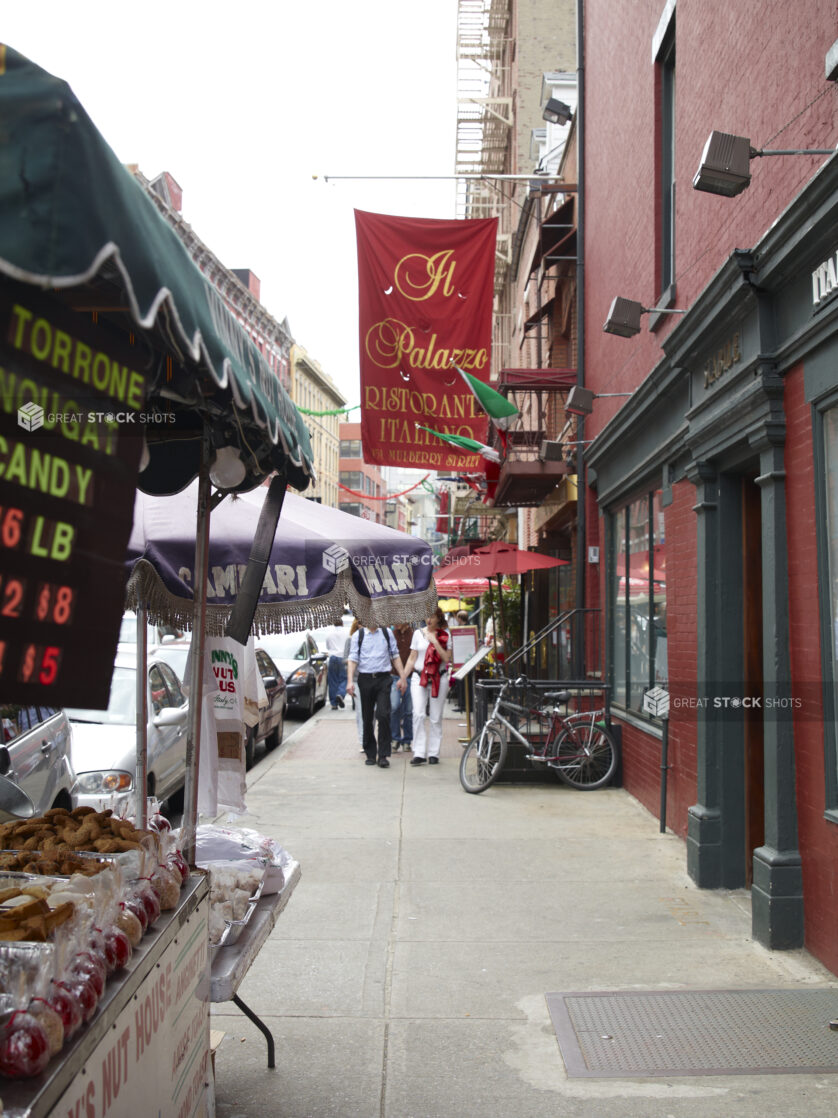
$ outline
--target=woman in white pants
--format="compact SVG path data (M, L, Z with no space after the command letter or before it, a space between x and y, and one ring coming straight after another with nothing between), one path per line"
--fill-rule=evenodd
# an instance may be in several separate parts
M442 718L450 680L449 667L453 652L448 646L449 637L443 612L438 608L435 613L426 619L426 626L414 632L405 671L411 682L411 694L413 705L413 756L410 765L438 764L442 733Z

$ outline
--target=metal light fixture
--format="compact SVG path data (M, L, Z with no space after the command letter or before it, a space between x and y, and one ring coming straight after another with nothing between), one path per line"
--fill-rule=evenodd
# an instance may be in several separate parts
M569 393L564 407L565 413L580 416L585 416L592 413L593 407L594 394L592 390L587 389L578 385L574 385L571 389Z
M759 150L752 147L749 138L716 131L712 131L705 145L697 172L693 180L694 189L729 197L739 194L750 185L750 159L765 156L810 154L815 155L830 155L837 149L795 149Z
M230 490L243 483L247 473L246 467L240 456L239 450L231 446L221 446L216 450L215 457L210 467L209 475L212 483L219 489Z
M565 125L569 123L573 115L573 111L566 103L554 98L549 98L543 109L542 118L550 123L558 125Z
M563 443L559 440L552 440L547 439L541 440L537 456L540 462L559 462L563 461Z
M641 331L640 320L641 315L648 313L681 314L685 313L685 309L674 309L655 307L646 309L641 303L621 297L615 297L613 301L603 328L604 332L624 337L633 337Z
M596 393L591 390L575 384L570 390L564 408L566 414L582 417L592 414L593 408L593 400L601 398L624 397L631 397L633 392ZM572 441L566 444L572 446L579 446L583 444L578 441ZM566 424L565 431L567 430L568 424Z

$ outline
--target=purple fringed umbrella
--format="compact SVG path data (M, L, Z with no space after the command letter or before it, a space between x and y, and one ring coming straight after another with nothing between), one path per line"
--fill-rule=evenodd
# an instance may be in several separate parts
M286 492L252 626L256 632L317 628L340 620L346 603L362 624L394 625L400 622L423 620L436 607L437 595L432 573L432 551L426 541ZM129 609L145 605L150 619L190 629L193 610L197 482L178 494L161 498L137 492L127 562L130 572L126 597ZM211 513L207 587L206 632L223 634L244 573L267 489L262 487L244 495L226 497Z

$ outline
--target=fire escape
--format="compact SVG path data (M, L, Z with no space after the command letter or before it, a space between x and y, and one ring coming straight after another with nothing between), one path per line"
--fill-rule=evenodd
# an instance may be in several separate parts
M497 387L520 411L506 435L506 451L494 502L495 506L542 506L564 479L575 477L575 419L564 411L567 395L576 382L576 248L575 195L555 186L534 182L523 204L512 248L510 282L524 281L524 304L518 308L519 322L515 333L519 351L533 359L533 368L500 368ZM566 495L575 491L575 483L562 487Z
M510 36L511 0L459 0L457 28L457 103L456 174L507 174L510 164L510 139L514 123L511 66L512 42ZM457 180L457 216L461 218L498 217L499 227L496 253L495 294L502 290L509 269L512 236L509 199L495 181L469 178Z
M534 507L556 499L558 486L569 500L575 500L575 421L565 413L566 396L576 381L576 261L575 184L557 183L534 170L530 187L490 177L516 173L516 128L532 122L517 122L513 82L512 0L458 0L458 100L456 174L488 176L458 180L457 215L463 218L498 217L498 241L496 253L493 352L494 386L514 403L519 413L503 442L494 434L494 444L504 457L493 502L495 508Z

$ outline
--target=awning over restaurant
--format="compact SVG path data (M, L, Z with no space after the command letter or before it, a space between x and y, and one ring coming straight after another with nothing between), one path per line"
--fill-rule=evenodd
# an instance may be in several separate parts
M308 429L274 372L141 187L104 141L68 85L10 48L0 45L0 275L52 292L75 310L88 310L143 338L150 388L148 401L163 400L177 417L167 433L149 432L150 466L140 475L139 486L149 493L175 493L198 474L201 432L208 424L217 446L236 444L248 471L240 490L251 488L273 470L284 470L291 485L303 490L313 475Z

